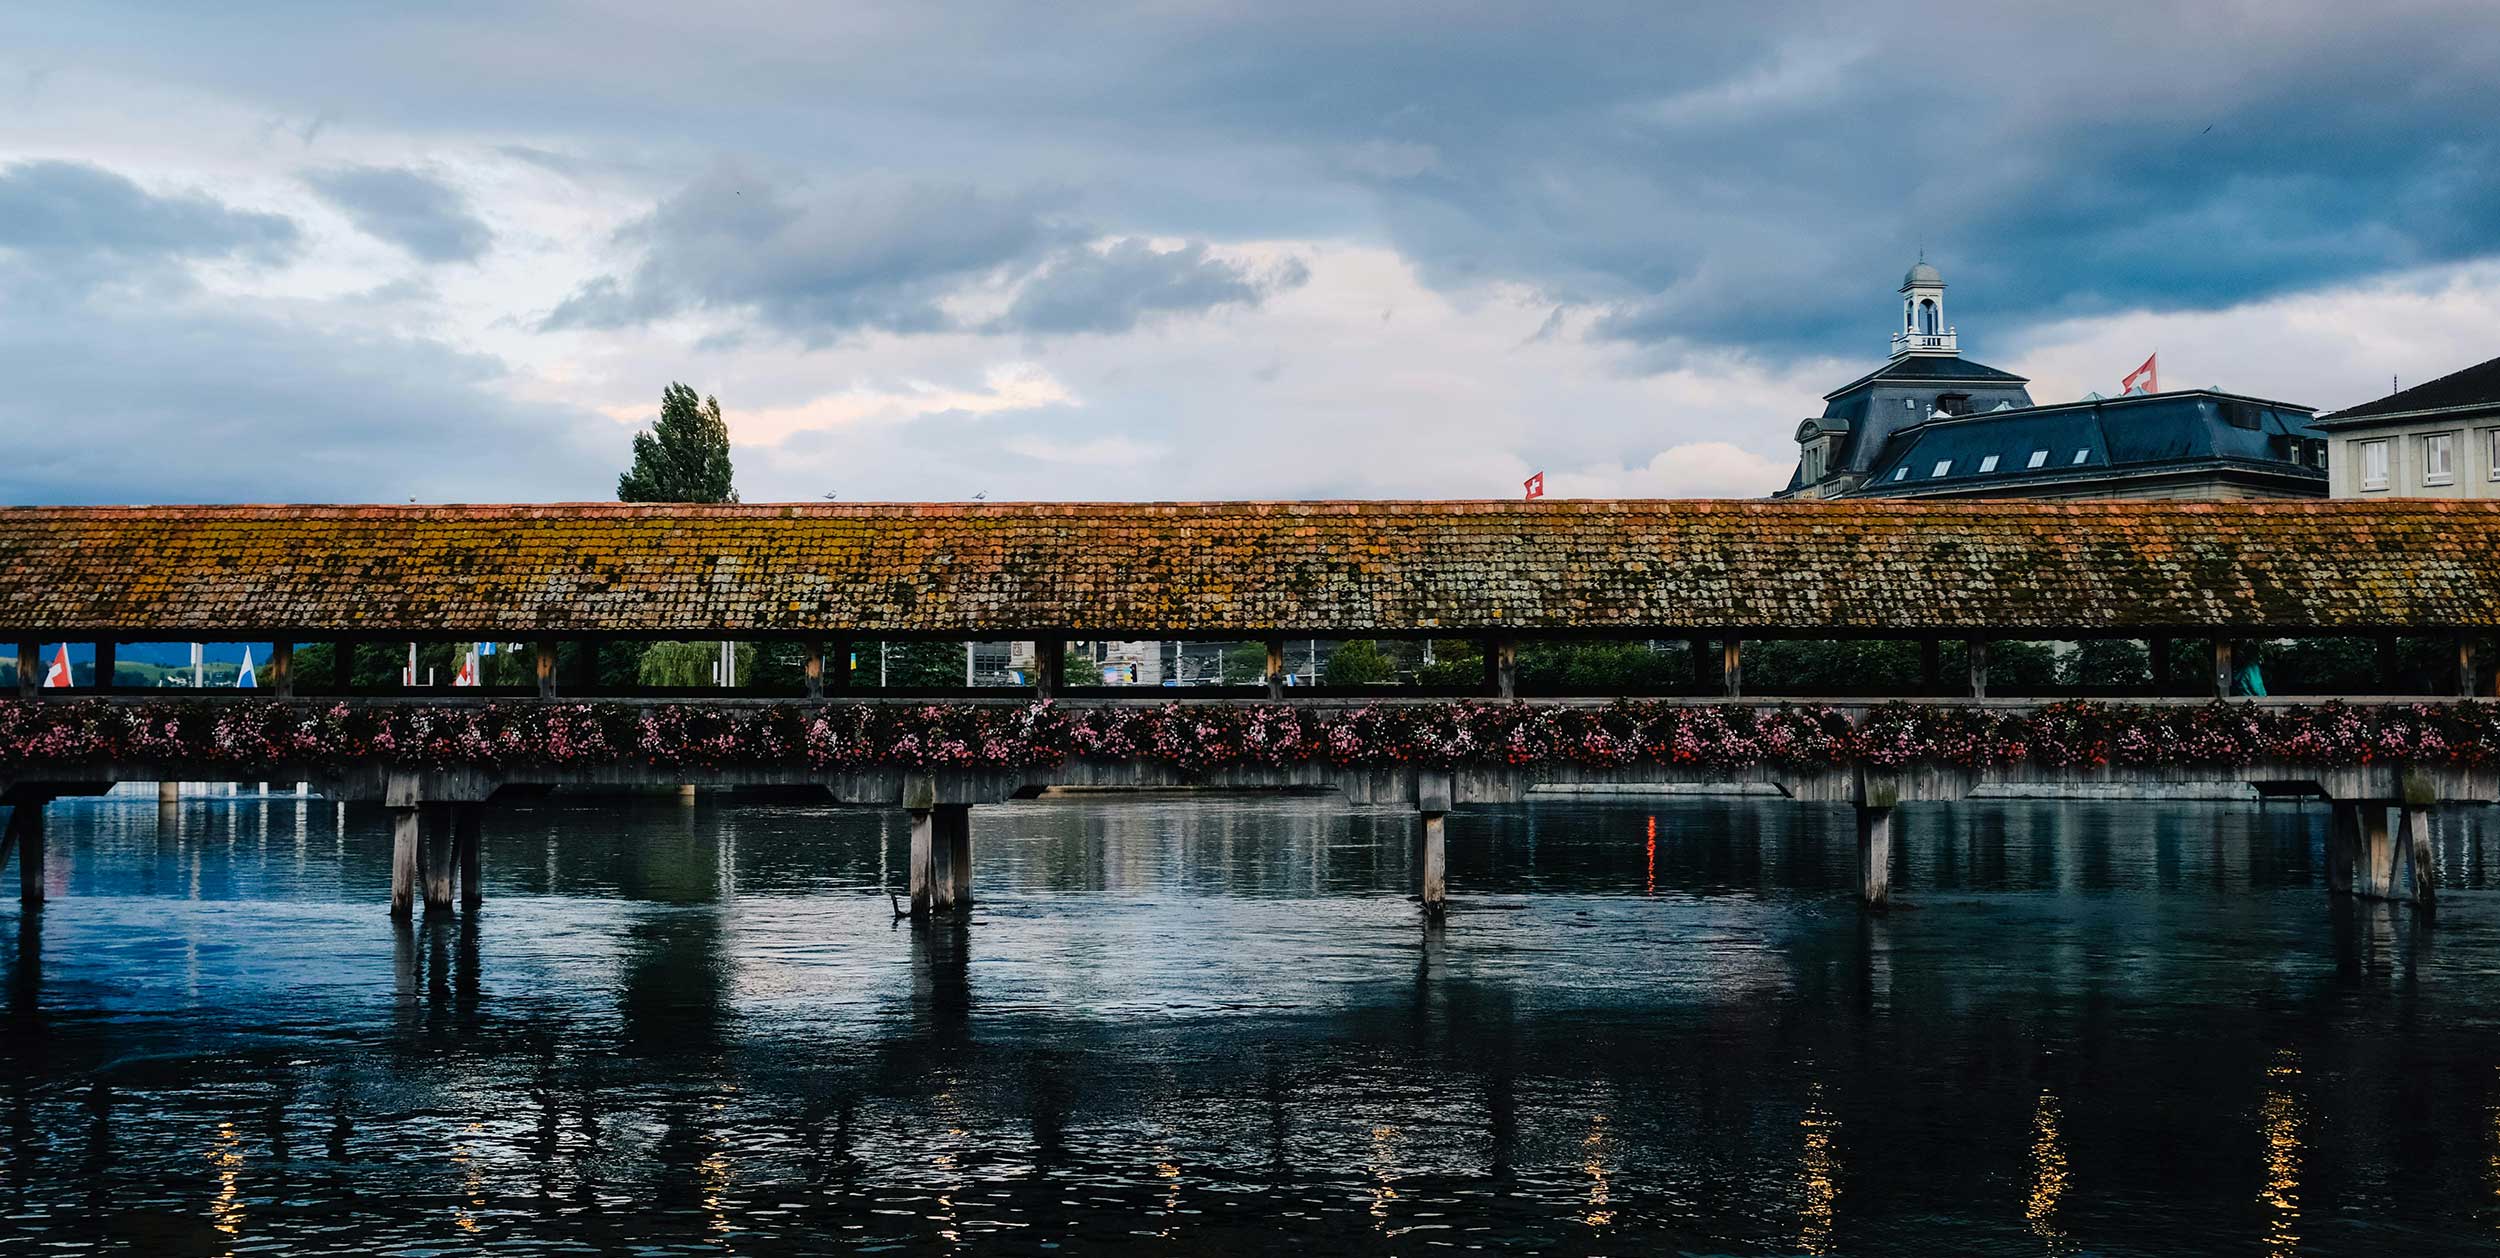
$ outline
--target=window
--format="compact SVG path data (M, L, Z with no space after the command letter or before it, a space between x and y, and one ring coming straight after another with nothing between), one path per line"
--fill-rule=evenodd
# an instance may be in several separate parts
M1905 479L1910 469L1905 463L1897 468L1890 479L1897 482Z
M2366 490L2383 490L2389 486L2389 443L2384 440L2353 442L2361 470L2361 487Z
M2488 480L2500 481L2500 428L2485 430Z
M1971 402L1969 394L1955 393L1947 393L1938 396L1935 403L1935 409L1947 415L1959 416L1971 414Z
M2049 456L2049 451L2045 449L2039 449L2032 452L2026 465L2029 469L2037 469L2044 466Z
M2440 433L2423 436L2424 485L2445 485L2454 483L2454 455L2455 433Z
M2090 453L2088 448L2076 450L2069 465L2081 465L2087 462Z
M2258 409L2246 403L2233 400L2223 400L2217 404L2227 424L2245 430L2259 430L2261 426L2260 413Z
M1938 478L1946 476L1952 468L1952 460L1947 459L1936 462L1931 473L1931 478Z
M1807 482L1819 481L1823 477L1824 453L1823 447L1818 443L1807 446L1803 454L1802 463L1802 479Z
M1992 454L1982 458L1978 470L1981 474L1995 471L1999 463L1999 455Z

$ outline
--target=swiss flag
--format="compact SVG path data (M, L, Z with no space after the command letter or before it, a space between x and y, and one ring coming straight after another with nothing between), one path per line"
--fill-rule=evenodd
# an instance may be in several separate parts
M2158 387L2156 366L2158 358L2157 354L2150 356L2133 372L2126 376L2122 382L2122 394L2147 393L2158 393Z
M46 688L67 688L73 686L73 677L71 665L65 643L57 649L56 657L43 683Z
M1544 494L1544 474L1540 471L1527 478L1523 483L1525 501L1541 498Z

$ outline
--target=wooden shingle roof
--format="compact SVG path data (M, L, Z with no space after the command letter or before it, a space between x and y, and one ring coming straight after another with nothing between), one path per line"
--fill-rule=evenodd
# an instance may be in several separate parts
M180 639L276 632L393 637L845 632L1003 638L1059 630L1087 637L1576 630L1632 635L1723 628L1765 633L2169 629L2426 629L2500 626L2500 502L1580 501L631 506L620 505L0 508L0 638L103 636Z

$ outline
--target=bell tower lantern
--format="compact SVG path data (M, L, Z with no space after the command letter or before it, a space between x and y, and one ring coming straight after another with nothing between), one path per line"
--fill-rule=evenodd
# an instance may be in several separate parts
M1923 256L1906 274L1899 290L1903 299L1901 323L1892 336L1892 354L1896 358L1912 355L1958 356L1958 339L1953 326L1945 321L1943 302L1946 285L1937 269L1924 261Z

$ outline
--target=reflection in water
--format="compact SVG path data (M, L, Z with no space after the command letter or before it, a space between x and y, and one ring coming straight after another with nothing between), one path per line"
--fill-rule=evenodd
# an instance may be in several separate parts
M2265 1219L2264 1245L2270 1258L2285 1258L2298 1252L2300 1241L2300 1185L2302 1142L2302 1118L2297 1090L2301 1074L2298 1055L2288 1049L2280 1051L2267 1069L2264 1096L2259 1108L2259 1125L2264 1144L2264 1183L2258 1197Z
M2442 826L2442 948L2402 912L2329 901L2320 885L2325 815L2315 808L2034 803L1904 808L1894 915L1860 916L1848 812L1767 800L1544 805L1453 813L1448 858L1463 909L1436 930L1416 922L1411 814L1326 800L1042 800L976 811L979 911L928 924L895 923L882 893L906 832L885 814L788 805L536 804L492 813L484 909L388 920L388 834L377 812L241 800L56 804L54 901L1 930L6 1243L51 1252L430 1251L1254 1251L1411 1252L1427 1242L1514 1252L2331 1252L2357 1217L2424 1251L2488 1244L2500 1212L2500 1004L2483 942L2500 936L2500 822L2485 812ZM2341 1079L2404 1081L2397 1102L2366 1087L2306 1096L2306 1064Z
M2060 1129L2059 1104L2054 1092L2042 1089L2033 1119L2031 1159L2032 1163L2031 1189L2024 1210L2033 1234L2049 1244L2050 1252L2063 1252L2064 1235L2057 1223L2058 1209L2067 1189L2068 1162Z
M1803 1131L1803 1150L1800 1180L1803 1194L1798 1249L1811 1256L1832 1253L1836 1168L1832 1137L1838 1122L1824 1109L1822 1084L1818 1081L1808 1084L1808 1106L1799 1124Z

